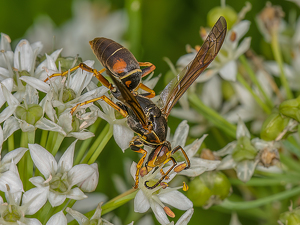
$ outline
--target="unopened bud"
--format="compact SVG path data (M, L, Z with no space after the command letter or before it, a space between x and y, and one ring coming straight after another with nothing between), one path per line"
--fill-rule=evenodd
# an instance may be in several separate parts
M43 110L41 106L37 104L32 104L27 106L27 110L24 105L19 105L16 109L15 113L17 118L18 118L25 121L29 124L33 125L39 120L40 120L43 115Z
M236 21L237 21L238 17L238 16L234 9L229 6L224 6L226 7L216 7L210 10L207 15L208 24L211 28L215 24L219 17L222 16L226 18L228 28L229 30Z
M264 122L262 126L260 135L261 139L265 140L266 141L271 141L276 139L281 132L285 129L289 122L290 118L288 118L277 112L274 112L270 114Z
M279 107L279 112L283 114L285 116L290 117L300 122L300 96L295 99L293 99L287 100L281 103Z
M280 221L284 223L286 225L296 225L300 224L300 209L299 207L295 209L287 212L285 212L281 214L280 215Z
M255 147L253 146L252 145L249 137L245 136L241 136L237 141L237 144L232 153L232 158L237 162L239 162L245 160L252 160L256 157L257 153L257 151Z

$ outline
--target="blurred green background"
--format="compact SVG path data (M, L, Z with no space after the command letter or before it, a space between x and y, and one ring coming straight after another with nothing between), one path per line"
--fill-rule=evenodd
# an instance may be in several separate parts
M205 1L197 0L171 0L167 1L159 0L150 0L146 1L141 1L140 10L140 14L133 14L125 24L124 31L122 38L139 61L149 61L156 65L155 75L161 74L164 75L170 69L162 57L167 57L175 64L179 57L186 53L185 45L189 44L193 47L202 43L199 33L200 26L207 26L207 14L212 8L220 5L220 0L214 0ZM26 37L26 32L41 15L48 15L54 23L54 29L59 29L75 17L78 11L74 10L74 1L70 0L32 0L14 1L2 0L0 10L0 31L7 34L11 37L13 49L20 39ZM118 174L125 177L128 172L124 170L123 164L125 157L137 161L139 156L131 151L126 151L124 155L117 147L112 137L102 154L99 165L100 175L98 190L105 193L110 198L114 198L118 194L110 178L111 174ZM218 207L213 207L208 210L196 208L190 224L229 224L231 214L225 210ZM250 20L252 24L249 31L245 36L252 36L252 42L251 47L259 54L263 52L262 37L258 30L254 20L256 15L262 10L266 3L264 0L251 0L252 10L246 14L245 19ZM127 1L115 0L101 0L97 1L90 1L94 7L103 8L107 14L120 10L127 10L132 9L132 0ZM296 11L299 16L299 10L294 3L282 0L272 0L272 4L281 6L286 14L286 20L292 11ZM140 218L139 214L132 215L132 201L129 207L121 207L114 212L121 218L128 218L129 213L134 218ZM238 12L245 6L245 1L239 0L229 0L225 3L232 7ZM258 224L248 215L243 218L243 210L239 214L239 218L242 224ZM88 42L82 43L70 43L70 45L81 45L86 52L91 52ZM71 36L79 32L82 26L78 26L67 32ZM158 93L165 86L161 81L154 90ZM173 118L174 123L170 125L173 132L180 120ZM100 31L94 30L97 36L105 36ZM86 26L93 29L93 24L87 22ZM177 219L182 212L176 211ZM92 55L93 58L83 58L83 60L91 59L96 60ZM128 189L133 182L130 179ZM80 56L84 52L76 52ZM101 126L105 126L105 122L101 122ZM104 173L100 171L109 171L109 173ZM45 40L39 40L44 44ZM124 221L125 224L132 221ZM130 41L135 41L134 45Z

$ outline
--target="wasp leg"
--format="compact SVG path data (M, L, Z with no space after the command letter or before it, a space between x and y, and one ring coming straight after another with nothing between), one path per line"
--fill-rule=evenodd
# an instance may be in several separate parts
M153 189L159 185L168 175L177 164L177 163L173 157L172 157L168 158L168 159L164 161L163 165L164 165L171 160L172 160L173 164L169 170L165 173L164 174L157 183L156 182L153 186L149 186L146 184L150 181L147 181L144 183L145 187L149 189Z
M130 143L130 148L134 151L138 153L142 153L143 155L139 161L136 167L137 167L137 170L135 176L136 178L134 188L136 189L138 188L139 178L139 173L142 166L145 160L146 154L147 156L147 151L137 146L133 145L133 143Z
M80 63L79 65L72 68L67 71L66 71L62 73L57 73L53 74L44 80L44 82L46 82L50 79L54 77L61 76L65 76L70 72L72 72L80 68L81 69L88 72L93 73L93 74L101 83L103 85L111 90L115 90L114 89L112 85L101 73L102 73L107 69L105 68L101 69L103 70L97 71L97 70L90 67L83 63Z
M145 93L141 94L143 96L148 98L152 98L155 97L155 93L154 90L151 89L142 83L140 83L136 89L136 90L140 88L141 89L148 92L149 93Z
M182 166L182 164L178 165L178 168L176 172L180 172L181 170L190 168L190 161L186 153L182 147L180 146L175 147L172 151L172 155L178 151L181 150L182 153L186 160L186 164L184 165L187 165L183 168L181 168Z
M71 114L73 114L78 107L81 106L94 102L99 100L103 100L104 101L116 110L121 113L121 115L125 118L126 118L128 114L127 111L126 111L119 106L111 100L106 96L103 95L103 96L86 101L78 104L71 109Z
M155 65L151 64L153 63L147 62L139 62L139 66L145 67L147 68L143 68L142 71L142 77L144 77L151 73L152 72L156 69Z

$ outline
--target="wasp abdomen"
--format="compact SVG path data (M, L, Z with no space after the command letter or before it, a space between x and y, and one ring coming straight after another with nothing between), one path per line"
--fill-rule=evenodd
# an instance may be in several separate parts
M129 72L136 69L140 69L139 64L131 52L127 49L118 43L110 39L105 38L101 37L102 38L96 38L93 40L89 42L93 51L97 58L105 68L106 68L111 72L116 75L120 77L124 76Z

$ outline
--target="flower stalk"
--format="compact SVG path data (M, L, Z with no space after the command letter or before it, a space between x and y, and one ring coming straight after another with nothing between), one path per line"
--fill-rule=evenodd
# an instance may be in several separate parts
M293 99L293 97L294 97L292 92L287 81L286 75L284 70L283 67L283 61L281 52L278 40L278 34L277 30L274 30L271 34L271 46L274 57L279 67L280 71L280 80L283 87L286 93L287 97L287 99Z
M272 113L271 112L271 109L260 99L250 86L242 76L239 72L237 75L237 79L251 94L260 107L268 114Z

